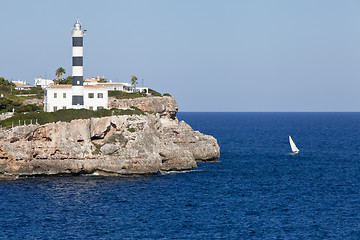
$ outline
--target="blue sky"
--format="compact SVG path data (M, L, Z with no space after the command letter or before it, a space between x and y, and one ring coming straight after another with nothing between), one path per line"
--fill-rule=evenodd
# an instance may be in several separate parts
M75 1L16 1L0 0L2 16L0 23L0 76L15 80L25 80L31 83L40 75L55 78L55 70L62 65L71 76L71 29L78 16L87 32L84 41L84 77L102 75L117 82L129 82L132 74L144 80L144 84L163 93L169 92L177 99L181 111L360 111L360 1L304 0L257 0L239 1L183 0Z

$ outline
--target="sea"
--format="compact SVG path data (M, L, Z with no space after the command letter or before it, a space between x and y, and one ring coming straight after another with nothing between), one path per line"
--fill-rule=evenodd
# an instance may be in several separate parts
M187 122L193 129L213 136L217 139L221 149L221 156L218 162L198 163L198 168L189 171L161 173L149 176L125 177L110 177L88 175L69 177L35 177L10 180L0 180L0 239L360 239L360 113L193 113L179 112L178 118ZM300 150L299 154L291 154L288 136L290 135Z

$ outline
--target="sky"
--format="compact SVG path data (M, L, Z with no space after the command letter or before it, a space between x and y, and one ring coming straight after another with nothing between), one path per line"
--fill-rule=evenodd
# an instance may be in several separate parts
M72 53L71 29L78 17L87 33L84 39L84 77L104 76L116 82L130 82L132 75L138 76L139 83L163 93L170 93L177 101L181 112L309 112L360 111L360 1L354 0L222 0L154 0L50 1L0 0L1 17L0 26L0 76L10 80L24 80L33 84L36 77L56 78L55 72L58 67L65 67L66 75L71 75Z

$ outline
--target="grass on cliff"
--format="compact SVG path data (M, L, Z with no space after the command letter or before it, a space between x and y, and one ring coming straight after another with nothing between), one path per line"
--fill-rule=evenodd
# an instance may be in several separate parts
M0 121L0 125L3 127L8 127L22 125L27 124L27 125L31 123L35 124L36 122L41 125L48 123L60 121L65 122L69 122L76 119L86 119L98 117L103 117L115 115L143 115L144 113L143 111L133 106L132 109L125 110L119 109L110 109L112 110L104 109L100 109L96 111L89 110L85 109L69 109L61 110L54 112L41 112L39 113L35 112L31 112L27 114L23 114L21 113L14 116L10 118Z
M110 97L114 97L118 99L131 99L143 97L156 97L171 96L170 94L166 93L162 95L162 94L152 89L149 89L149 91L150 95L149 95L145 93L141 93L137 92L138 93L129 93L118 91L108 91L108 96Z
M148 95L144 93L128 93L120 91L108 91L108 96L110 97L114 97L118 99L131 99L143 97L147 97Z

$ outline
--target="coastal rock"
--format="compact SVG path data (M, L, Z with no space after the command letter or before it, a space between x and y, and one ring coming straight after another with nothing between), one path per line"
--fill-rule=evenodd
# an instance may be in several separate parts
M177 145L182 149L191 152L196 161L211 161L216 159L220 157L220 148L215 138L211 136L202 134L198 131L194 131L190 126L183 121L180 122L180 123L171 127L164 128L163 132L162 137L165 141L170 141Z
M129 108L133 106L138 108L142 110L151 112L158 113L163 117L168 117L172 119L176 119L176 114L178 111L178 106L176 101L174 98L167 96L161 97L145 97L130 99L117 99L114 97L109 97L109 108Z
M51 123L44 125L36 125L20 126L9 129L0 129L0 175L9 176L51 174L72 174L93 173L127 175L140 174L153 174L159 171L178 170L184 170L196 167L196 161L204 161L216 159L220 156L220 150L215 138L195 131L182 120L179 124L176 115L172 119L171 114L177 111L177 105L172 103L172 98L167 98L159 107L152 106L149 102L146 108L156 110L159 114L114 116L98 118L74 120L68 123L62 122Z

